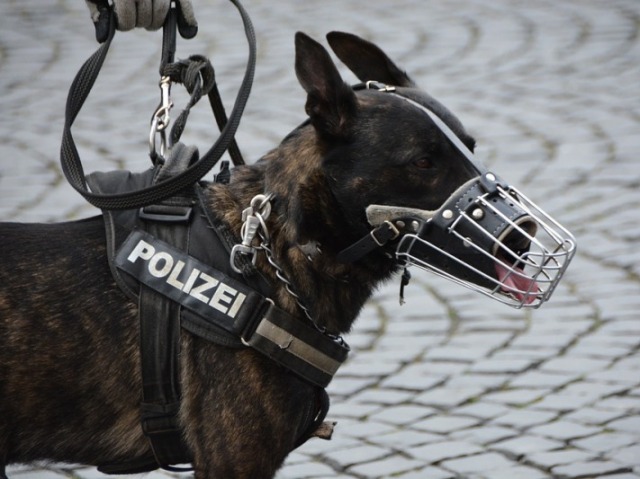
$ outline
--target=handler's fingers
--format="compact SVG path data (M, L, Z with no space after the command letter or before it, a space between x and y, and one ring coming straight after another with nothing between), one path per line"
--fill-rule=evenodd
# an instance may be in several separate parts
M114 0L114 9L116 14L118 29L124 31L130 30L136 27L140 27L150 30L157 30L162 27L171 4L171 0Z
M171 4L171 0L153 0L151 3L149 12L144 25L139 22L138 26L144 27L149 30L157 30L163 26Z
M176 3L178 14L178 28L180 33L183 38L188 39L192 38L197 34L198 26L191 0L178 0Z
M115 0L113 6L116 16L118 30L127 31L136 27L137 21L137 12L138 6L136 0Z

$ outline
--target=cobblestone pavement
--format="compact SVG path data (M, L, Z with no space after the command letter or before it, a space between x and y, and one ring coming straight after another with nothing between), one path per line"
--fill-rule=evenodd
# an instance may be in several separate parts
M299 29L319 38L332 29L351 31L376 41L404 66L418 82L457 113L479 142L479 156L575 232L580 251L550 303L534 313L514 311L435 277L416 272L407 292L408 305L398 307L397 281L381 289L365 309L348 340L355 351L329 388L333 403L329 417L339 422L332 441L312 440L292 454L277 478L527 479L578 478L640 479L640 213L640 170L636 150L640 145L640 3L636 0L393 0L325 0L321 2L245 0L258 32L259 54L256 81L238 139L248 157L256 159L302 120L304 97L293 72L293 33ZM47 222L95 214L62 178L57 161L66 90L77 68L96 46L81 0L2 0L0 14L0 219ZM118 35L104 71L74 130L87 169L146 168L147 121L158 100L157 74L160 34L141 31ZM232 100L244 67L246 48L238 15L229 2L195 0L201 31L196 40L178 43L178 56L201 52L212 57L225 98ZM57 465L10 467L9 473L14 479L104 477L91 468ZM207 147L212 142L210 113L203 106L190 120L186 141ZM161 479L172 475L157 471L146 477Z

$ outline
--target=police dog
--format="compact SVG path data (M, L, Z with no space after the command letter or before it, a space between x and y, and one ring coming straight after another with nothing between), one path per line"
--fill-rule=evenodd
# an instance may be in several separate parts
M242 222L241 213L255 195L271 192L273 210L268 220L272 254L300 299L294 298L263 255L258 256L257 267L273 284L275 304L302 319L299 303L304 304L317 323L336 336L348 332L374 287L398 271L392 243L351 264L337 261L338 253L371 231L364 212L369 204L394 205L434 211L457 187L474 176L459 153L421 111L401 99L372 90L356 91L344 82L326 49L303 33L296 34L295 73L307 94L306 109L309 120L290 133L280 145L254 164L235 168L229 184L210 184L207 191L209 205L238 236ZM105 257L105 231L101 217L56 224L6 224L1 225L0 319L0 464L52 461L98 465L151 455L149 445L140 425L141 379L137 306L116 286ZM180 375L181 388L180 419L185 443L191 450L196 478L253 479L272 478L294 446L316 395L314 387L250 348L227 348L181 332ZM413 99L435 112L471 150L475 143L452 113L423 91L375 45L348 33L330 32L327 40L340 59L361 79L409 88Z

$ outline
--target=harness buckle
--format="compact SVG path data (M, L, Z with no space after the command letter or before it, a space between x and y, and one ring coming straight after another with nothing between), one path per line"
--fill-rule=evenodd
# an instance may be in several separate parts
M240 339L243 345L248 347L252 347L250 342L252 337L257 329L259 324L266 318L270 316L270 312L276 306L273 300L269 298L264 298L265 302L263 306L260 310L259 314L255 315L253 320L248 321L240 335Z

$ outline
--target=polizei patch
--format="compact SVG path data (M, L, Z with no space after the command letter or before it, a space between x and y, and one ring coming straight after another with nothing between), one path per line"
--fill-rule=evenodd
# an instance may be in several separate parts
M244 323L243 306L254 305L255 292L241 283L230 278L226 275L147 233L137 230L132 232L119 249L115 259L116 266L149 287L201 316L208 318L215 317L217 323L230 331L241 332L239 325Z

